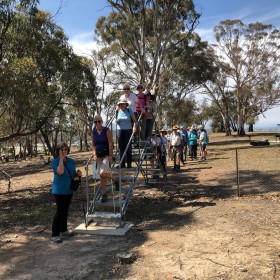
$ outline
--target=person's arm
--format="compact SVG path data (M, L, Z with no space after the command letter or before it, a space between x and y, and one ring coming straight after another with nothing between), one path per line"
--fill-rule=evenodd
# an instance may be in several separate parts
M108 128L107 131L107 136L109 147L109 160L111 163L113 156L113 138L111 130Z
M64 172L64 164L63 160L65 156L64 155L62 151L60 149L59 154L59 162L56 172L58 175L62 175Z
M136 125L137 121L135 115L132 113L131 117L133 122L133 132L136 132L137 128L136 130ZM131 112L130 113L131 115Z

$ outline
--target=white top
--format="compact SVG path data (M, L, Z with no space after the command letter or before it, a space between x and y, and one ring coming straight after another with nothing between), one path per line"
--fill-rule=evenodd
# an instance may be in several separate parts
M133 112L136 112L136 103L139 102L138 98L134 92L130 92L129 98L126 97L126 99L129 105L129 108L133 110ZM125 94L122 95L125 96Z
M174 132L174 130L171 135L171 145L176 147L177 146L181 145L183 138L182 139L182 134L178 131Z

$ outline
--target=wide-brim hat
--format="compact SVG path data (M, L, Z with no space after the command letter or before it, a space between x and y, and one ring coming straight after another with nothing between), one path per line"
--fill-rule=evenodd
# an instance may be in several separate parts
M124 104L128 105L128 103L127 99L123 96L121 96L117 104L117 105Z
M175 124L172 128L173 130L178 129L178 126L176 125Z

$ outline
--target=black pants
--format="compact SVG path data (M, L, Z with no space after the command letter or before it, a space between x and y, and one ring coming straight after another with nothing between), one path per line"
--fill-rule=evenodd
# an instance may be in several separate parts
M119 140L120 158L121 159L123 155L129 141L132 134L132 129L127 129L129 130L120 130L119 133ZM131 165L132 161L132 149L131 144L130 144L126 153L126 156L123 161L121 167L125 167L125 163L126 161L128 165Z
M61 232L64 232L68 230L67 227L67 223L68 213L71 201L73 195L71 194L69 195L54 195L56 203L56 212L53 220L52 229L52 237L57 236L59 236Z
M190 154L191 158L195 158L196 160L197 156L197 144L193 145L191 145L189 146L190 152Z

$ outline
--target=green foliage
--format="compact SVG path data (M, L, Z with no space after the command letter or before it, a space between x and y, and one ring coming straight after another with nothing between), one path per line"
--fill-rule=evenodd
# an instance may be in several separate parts
M182 40L187 39L189 35L193 30L197 23L199 16L194 9L193 1L183 1L175 0L158 1L154 0L142 1L131 0L127 1L118 1L108 0L108 3L112 6L113 10L108 17L100 17L96 25L96 32L103 44L107 46L111 45L111 52L116 56L116 66L122 65L122 69L126 68L128 71L115 71L114 73L118 78L118 82L130 80L136 84L140 82L146 84L148 91L152 88L157 92L165 56L167 51L171 49Z
M90 126L88 118L96 109L96 97L98 89L89 61L74 54L61 27L54 23L52 17L49 13L37 9L37 1L7 1L1 2L0 9L1 19L6 20L5 25L0 27L0 47L1 51L0 68L0 112L1 118L0 125L1 135L0 142L15 138L34 134L40 131L50 150L52 144L58 140L58 132L63 130L71 136L73 125L68 125L71 120L68 115L70 111L77 117L79 124L78 134L84 133Z
M229 91L233 92L236 106L235 109L238 120L238 131L239 135L245 135L244 124L250 120L254 119L259 115L276 105L280 103L280 94L279 85L280 79L279 70L280 56L279 52L280 44L280 31L272 27L272 25L267 25L257 22L246 25L240 20L227 20L221 22L214 30L217 42L215 49L217 51L216 64L222 66L221 69L225 83L224 92ZM220 84L215 82L218 86Z

